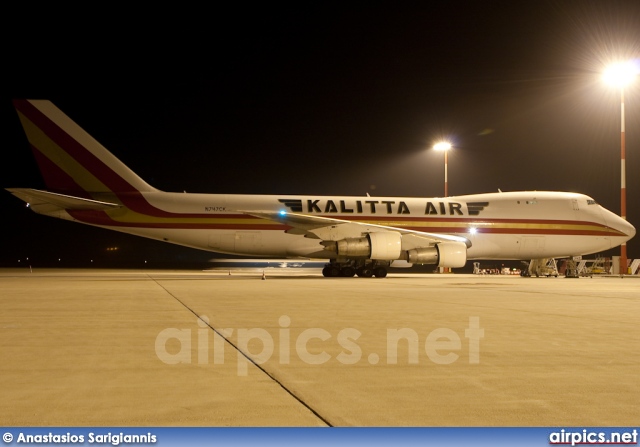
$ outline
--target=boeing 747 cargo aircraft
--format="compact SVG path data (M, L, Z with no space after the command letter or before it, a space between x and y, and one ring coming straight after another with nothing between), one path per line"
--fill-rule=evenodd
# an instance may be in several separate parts
M590 197L578 193L530 191L479 194L442 198L394 197L198 194L163 192L149 185L48 100L15 100L15 106L47 187L47 191L25 188L8 188L11 193L28 203L33 211L45 215L214 252L262 257L327 259L324 276L384 277L391 263L428 264L444 267L462 267L469 259L534 259L582 255L606 250L624 243L635 235L635 228L625 220L600 206Z

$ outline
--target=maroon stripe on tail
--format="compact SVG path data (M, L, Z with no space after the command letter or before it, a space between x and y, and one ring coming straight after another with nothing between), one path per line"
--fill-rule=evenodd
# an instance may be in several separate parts
M42 175L47 186L53 192L91 199L91 196L78 185L71 177L37 149L31 145L31 148Z
M14 100L14 105L18 111L44 132L47 136L111 191L115 193L125 206L136 212L156 217L171 217L190 216L187 214L178 214L161 210L151 205L140 192L57 125L43 113L27 100ZM59 191L63 191L68 194L84 197L88 197L86 192L67 174L60 168L55 166L52 174L46 172L56 164L50 161L39 164L43 175L53 182L47 186ZM48 159L40 152L39 158L44 160Z
M98 158L52 121L32 104L26 100L14 100L14 106L49 137L53 141L113 192L125 192L135 191L135 188Z

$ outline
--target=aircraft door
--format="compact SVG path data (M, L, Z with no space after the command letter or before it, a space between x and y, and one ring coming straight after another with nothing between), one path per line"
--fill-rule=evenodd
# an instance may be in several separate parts
M242 254L257 254L261 252L261 241L262 243L261 233L257 231L236 231L235 236L235 252Z
M217 251L229 253L233 253L235 250L235 232L217 232L210 235L208 245L211 248L215 251Z
M580 209L579 203L577 199L572 199L572 206L574 211L579 211Z
M525 236L521 238L521 246L520 257L534 259L543 257L545 244L545 237L541 236Z
M247 254L261 254L262 242L261 233L258 231L236 231L234 232L217 232L209 236L208 246L215 251L230 253Z

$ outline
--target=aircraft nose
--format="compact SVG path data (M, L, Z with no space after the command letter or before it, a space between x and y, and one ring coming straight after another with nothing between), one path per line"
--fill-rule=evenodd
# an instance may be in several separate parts
M627 235L627 239L625 240L629 240L634 237L636 233L636 229L632 224L625 220L620 218L620 227L621 225L620 231L626 234Z
M630 223L616 214L608 210L601 208L603 212L603 215L606 225L620 233L611 240L616 246L625 242L633 238L636 233L636 228Z
M622 233L621 237L623 238L625 242L631 239L635 236L636 232L636 228L630 223L626 220L612 213L614 218L608 218L610 226L621 233Z

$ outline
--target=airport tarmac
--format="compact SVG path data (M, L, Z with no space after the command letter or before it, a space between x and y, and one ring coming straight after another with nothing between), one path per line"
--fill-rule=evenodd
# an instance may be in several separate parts
M325 278L311 272L266 272L266 281L259 272L228 272L101 270L38 270L0 269L0 372L0 421L7 426L633 426L640 420L640 330L640 281L636 278L523 278L516 276L428 275L393 274L386 278Z

